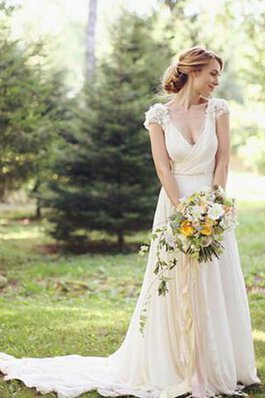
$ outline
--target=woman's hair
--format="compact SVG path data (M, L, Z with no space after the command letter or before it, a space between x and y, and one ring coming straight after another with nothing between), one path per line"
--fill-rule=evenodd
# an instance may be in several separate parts
M179 55L179 59L177 63L169 66L165 72L162 79L162 87L165 92L169 94L178 93L185 84L188 79L188 73L195 71L199 71L213 59L216 59L220 65L221 71L223 68L223 60L216 54L213 51L207 50L201 46L195 46L184 51Z

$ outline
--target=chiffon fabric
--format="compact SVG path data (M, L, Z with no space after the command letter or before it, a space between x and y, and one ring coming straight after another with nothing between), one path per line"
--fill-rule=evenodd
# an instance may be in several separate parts
M5 375L4 380L17 379L21 380L29 387L35 387L40 393L56 392L59 398L73 398L91 390L96 390L103 396L115 396L130 395L143 398L173 398L185 394L197 398L216 397L220 394L232 395L249 385L260 384L255 364L249 307L236 239L234 230L225 233L224 252L219 259L214 259L210 262L198 264L191 263L185 255L177 253L178 265L171 272L172 278L169 282L169 292L164 296L157 296L154 269L156 261L156 241L152 241L140 293L124 339L118 350L106 357L97 357L74 355L40 358L17 358L0 352L0 371ZM196 143L190 144L172 121L166 104L156 103L146 112L144 125L148 130L151 123L158 123L164 131L166 148L170 158L172 172L177 182L180 196L186 196L203 187L212 185L218 141L216 133L216 121L222 114L230 112L227 101L220 98L210 98L205 109L204 124ZM161 187L153 220L153 228L163 224L172 213L173 207L163 187ZM147 321L143 335L140 331L139 320L150 286L154 282L154 289L148 304Z

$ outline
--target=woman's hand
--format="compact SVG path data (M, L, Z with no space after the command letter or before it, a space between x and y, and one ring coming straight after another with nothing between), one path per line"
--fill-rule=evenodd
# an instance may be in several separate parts
M174 209L178 209L177 208L180 202L179 201L179 200L175 201L174 202L172 205Z

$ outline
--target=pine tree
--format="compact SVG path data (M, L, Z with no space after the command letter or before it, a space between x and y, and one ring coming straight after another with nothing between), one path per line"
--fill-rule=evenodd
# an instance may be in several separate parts
M43 43L27 44L11 39L9 30L8 21L12 16L13 8L1 3L0 10L5 16L0 23L0 48L1 52L0 67L0 105L1 111L0 118L1 138L0 171L0 199L5 200L10 191L18 189L31 179L35 188L36 194L49 166L49 159L53 141L57 139L58 133L61 128L60 117L62 113L63 102L58 100L64 98L64 92L61 73L53 74L46 71L36 60L44 61Z
M150 94L158 84L158 78L169 61L168 50L164 45L155 41L150 34L150 24L134 14L123 14L113 33L113 51L111 56L100 65L95 84L84 89L82 104L78 117L79 126L71 138L71 142L56 161L55 166L56 179L50 182L50 196L46 204L50 207L49 218L54 225L52 233L57 239L72 241L78 239L86 239L88 230L100 230L117 235L119 251L124 247L124 235L150 227L159 186L151 156L148 134L143 127L144 112L149 104Z

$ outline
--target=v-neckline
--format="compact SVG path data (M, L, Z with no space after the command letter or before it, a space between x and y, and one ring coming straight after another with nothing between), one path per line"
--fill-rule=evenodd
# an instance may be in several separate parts
M205 107L204 120L202 126L198 135L198 138L195 143L191 144L184 136L176 125L174 124L169 111L168 107L165 104L164 106L166 110L168 118L170 122L173 126L182 139L190 148L194 148L198 143L201 138L204 134L204 131L206 127L207 118L209 111L210 102L212 101L212 98L209 98L208 101L206 108Z

